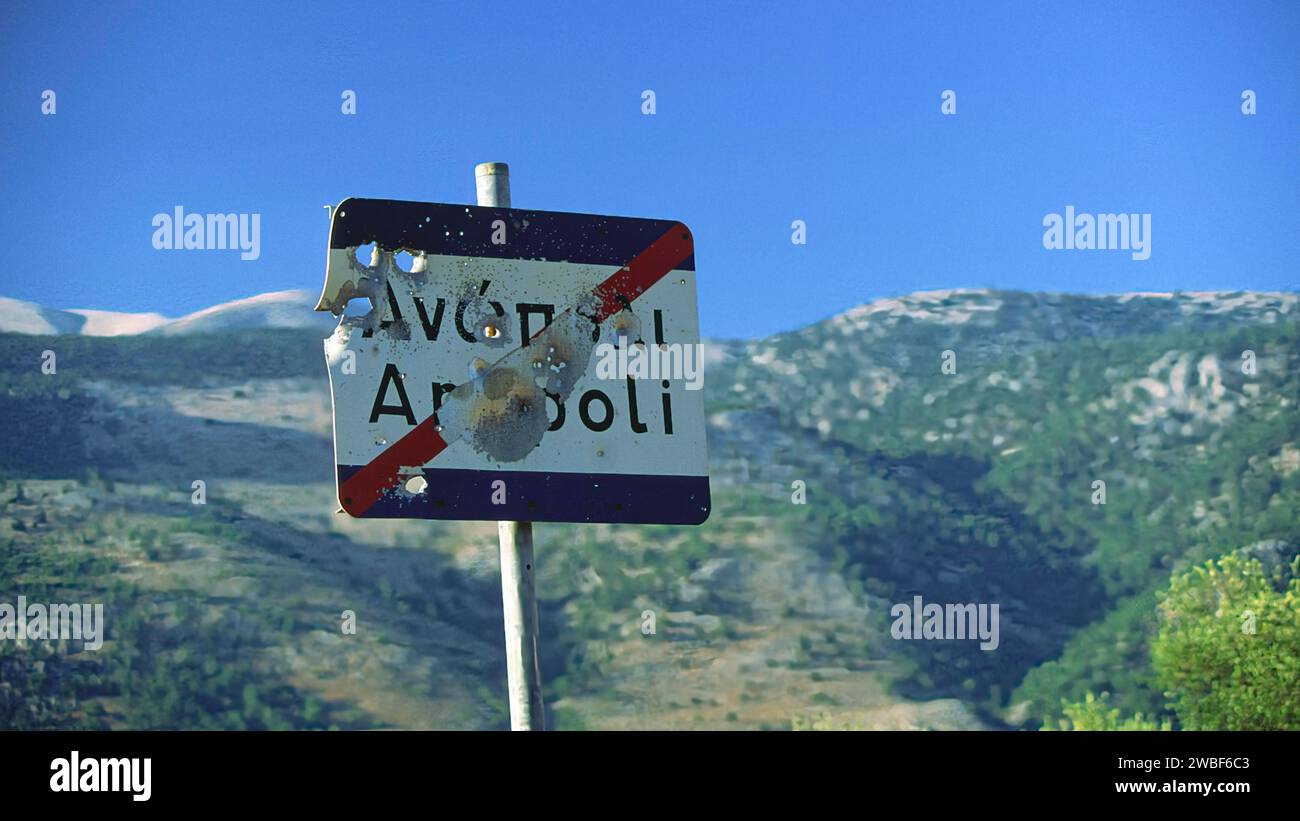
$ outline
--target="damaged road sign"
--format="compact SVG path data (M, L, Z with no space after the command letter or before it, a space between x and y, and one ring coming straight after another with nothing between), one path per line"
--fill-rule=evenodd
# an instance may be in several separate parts
M340 316L339 326L324 343L332 393L338 496L342 509L355 517L698 524L707 519L710 509L693 238L680 222L503 208L350 198L332 211L325 289L316 309ZM368 305L364 314L348 304Z

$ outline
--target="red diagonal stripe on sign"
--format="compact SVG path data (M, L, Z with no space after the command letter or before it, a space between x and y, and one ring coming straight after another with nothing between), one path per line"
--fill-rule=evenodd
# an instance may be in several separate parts
M592 292L599 302L595 322L601 322L624 307L623 299L631 303L693 253L693 241L687 227L677 222L665 233L628 263L595 288Z
M361 516L399 482L401 468L426 464L449 446L439 433L434 416L430 416L346 480L340 490L340 500L345 510L353 516ZM671 228L593 290L597 305L594 321L598 323L624 308L693 254L693 241L689 231L682 223L675 223Z
M438 432L435 417L431 416L423 421L344 482L340 494L342 507L353 516L360 516L400 481L400 468L423 464L432 459L447 448L448 444Z

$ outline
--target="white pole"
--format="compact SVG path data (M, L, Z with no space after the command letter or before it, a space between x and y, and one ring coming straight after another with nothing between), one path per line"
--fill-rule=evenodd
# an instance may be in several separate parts
M512 730L545 730L545 722L538 654L538 614L534 576L534 554L531 522L499 521L498 526L504 626L506 649L509 705ZM509 169L507 163L481 163L475 167L477 202L479 206L510 207Z
M501 162L479 163L475 169L477 201L478 206L502 207L507 208L511 207L509 172L508 164Z

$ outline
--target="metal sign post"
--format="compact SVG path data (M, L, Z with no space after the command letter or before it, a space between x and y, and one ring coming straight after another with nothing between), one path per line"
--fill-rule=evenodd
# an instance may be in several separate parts
M512 730L545 730L545 721L538 653L538 612L535 587L532 522L498 521L498 529L509 706ZM507 163L481 163L475 168L477 205L506 208L511 208L509 171Z

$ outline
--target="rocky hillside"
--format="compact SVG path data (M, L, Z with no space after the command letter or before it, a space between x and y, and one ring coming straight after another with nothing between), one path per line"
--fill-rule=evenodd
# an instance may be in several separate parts
M954 290L877 301L805 328L761 340L711 342L707 383L715 512L702 528L546 525L537 527L546 688L553 724L562 727L1033 727L1085 690L1110 690L1125 708L1163 711L1145 659L1155 590L1187 563L1250 543L1300 545L1300 307L1295 294L1247 293L1090 296ZM0 643L0 720L5 726L504 727L496 530L490 523L360 522L334 512L328 397L317 317L273 308L284 300L255 298L131 335L98 339L49 318L0 335L0 577L10 581L0 595L106 601L111 641L98 654ZM889 608L917 596L938 603L999 603L1002 640L995 651L962 641L894 641ZM357 614L356 635L339 630L343 610ZM41 373L44 350L57 352L57 373Z

